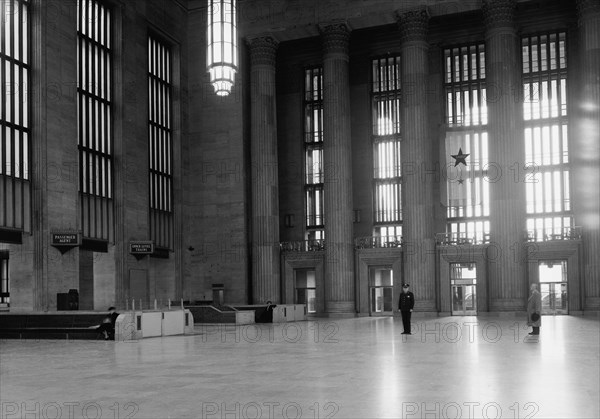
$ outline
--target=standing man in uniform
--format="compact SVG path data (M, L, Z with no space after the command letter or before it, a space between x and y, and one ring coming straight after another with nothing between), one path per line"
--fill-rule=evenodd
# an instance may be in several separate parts
M399 309L401 312L404 331L401 333L411 335L411 315L415 302L414 295L409 289L409 284L404 283L402 293L400 294L399 305Z

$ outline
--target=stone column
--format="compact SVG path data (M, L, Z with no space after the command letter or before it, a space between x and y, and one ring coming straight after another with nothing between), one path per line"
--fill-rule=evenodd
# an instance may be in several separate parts
M600 0L577 0L580 61L578 68L571 63L568 67L574 70L579 79L580 90L573 109L577 116L576 136L571 136L572 143L570 150L572 161L573 193L573 203L575 214L575 223L582 226L583 257L584 295L584 310L600 310L600 265L598 257L600 251L600 90Z
M428 118L429 112L427 101L428 69L428 56L429 46L427 39L429 16L425 8L404 12L398 16L401 41L401 67L402 89L401 120L402 206L403 264L403 281L410 284L417 300L415 309L421 311L436 311L435 292L435 263L433 185L435 178L435 172L430 172L437 155L433 150Z
M251 68L251 136L252 228L252 299L254 303L264 303L269 300L275 303L280 303L279 242L278 167L276 109L276 59L277 41L268 35L249 40Z
M77 115L77 91L73 87L77 79L77 65L73 48L77 44L76 23L77 15L74 2L59 2L52 4L43 1L32 4L30 9L32 46L31 56L32 66L36 71L31 71L31 91L33 136L31 140L32 163L30 167L33 213L31 238L24 235L23 256L17 272L11 267L12 280L11 310L55 311L57 307L57 293L66 293L70 289L79 289L79 249L75 248L63 254L51 245L51 231L78 231L78 177L77 126L73 115ZM20 275L30 264L34 265L31 290L27 290L27 275Z
M350 29L343 21L322 26L324 91L323 99L324 127L324 194L325 245L325 310L329 313L355 313L354 255L353 242L353 208L352 185L351 144L349 69L349 47Z
M488 129L489 147L490 211L491 243L488 249L489 271L489 291L490 311L510 311L523 309L527 299L528 291L524 253L526 224L525 219L525 186L522 179L514 174L523 174L524 159L525 155L522 116L522 102L518 93L522 88L519 39L514 17L516 5L515 0L485 0L483 8L485 26L487 86L487 99L489 119Z

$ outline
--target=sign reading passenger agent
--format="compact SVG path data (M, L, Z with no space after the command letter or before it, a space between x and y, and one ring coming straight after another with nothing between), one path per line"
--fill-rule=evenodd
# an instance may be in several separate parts
M79 234L76 232L51 232L51 244L54 246L76 246L80 245L79 238Z
M63 254L67 252L73 248L81 245L81 237L78 231L54 231L50 233L51 235L51 245L59 250Z
M130 241L129 246L129 253L133 255L148 255L154 253L154 245L153 241Z

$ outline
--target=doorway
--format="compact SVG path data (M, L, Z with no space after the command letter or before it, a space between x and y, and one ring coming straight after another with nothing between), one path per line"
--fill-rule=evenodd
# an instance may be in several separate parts
M9 275L9 251L0 251L0 310L7 310L10 306L10 298Z
M371 315L393 315L393 303L394 299L393 294L393 270L391 266L386 266L382 267L369 267L369 290L370 312Z
M306 304L307 313L316 313L316 270L312 269L295 269L295 304Z
M567 270L567 260L556 260L552 261L539 261L539 273L540 291L542 299L542 314L551 315L564 315L568 314L568 293Z
M477 272L476 265L473 261L472 263L450 263L451 294L452 304L452 315L462 316L467 315L477 315Z

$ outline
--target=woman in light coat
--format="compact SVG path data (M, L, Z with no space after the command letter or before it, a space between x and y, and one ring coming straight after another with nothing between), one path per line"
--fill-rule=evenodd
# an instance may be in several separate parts
M539 335L541 323L541 295L537 288L537 284L531 284L530 291L531 291L530 296L528 300L527 310L528 320L528 326L532 326L533 331L528 334L533 335ZM537 320L534 320L531 316L537 313Z

